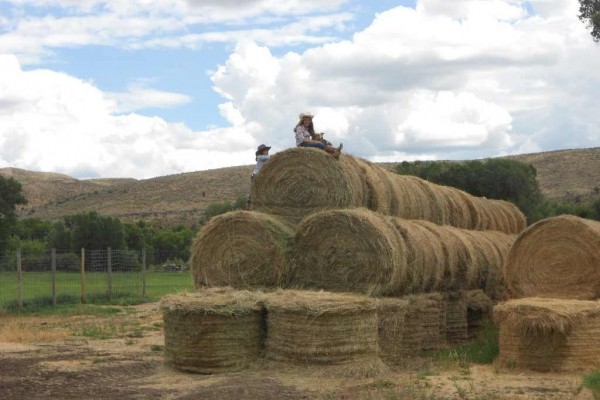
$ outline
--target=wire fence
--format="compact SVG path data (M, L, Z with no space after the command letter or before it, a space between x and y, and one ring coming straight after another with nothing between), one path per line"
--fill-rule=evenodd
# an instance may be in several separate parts
M169 254L139 250L97 250L63 251L52 249L45 252L29 254L17 250L14 254L0 254L0 309L17 309L22 310L30 306L56 305L62 303L123 303L158 298L166 294L193 288L192 279L184 262L170 261Z

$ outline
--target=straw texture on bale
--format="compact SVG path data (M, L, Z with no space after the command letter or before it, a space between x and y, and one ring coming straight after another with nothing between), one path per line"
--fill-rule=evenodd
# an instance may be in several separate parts
M256 177L252 190L253 203L256 210L275 215L286 215L296 223L309 213L322 210L358 207L365 207L383 214L410 219L419 219L466 229L497 230L507 233L518 233L526 224L524 216L516 207L506 202L475 197L457 189L434 184L414 176L404 176L392 173L367 161L344 155L338 160L320 149L294 148L276 154L266 163Z
M346 209L318 212L307 217L298 225L294 243L295 272L292 281L294 287L346 292L358 292L370 295L395 296L416 293L451 290L463 290L483 288L495 292L503 285L501 267L504 255L500 252L508 252L507 244L514 240L514 236L498 232L474 232L446 226L439 226L426 221L412 221L383 215L364 209Z
M466 342L469 338L468 333L467 310L467 298L464 292L443 292L443 299L445 307L445 324L446 342L453 344L458 344Z
M444 296L439 293L429 293L409 296L409 306L412 312L416 312L420 331L421 342L419 348L423 350L436 350L444 347L447 343L446 336L446 331L448 324L447 319L447 315Z
M407 355L411 353L414 349L413 344L420 346L420 335L417 341L416 336L410 337L406 334L407 325L414 330L414 324L410 325L418 316L416 312L412 310L412 315L408 315L409 309L409 302L407 299L395 298L382 298L379 303L378 318L378 328L380 355L382 360L389 365L401 365Z
M505 302L494 307L494 317L500 328L499 344L500 348L499 360L501 364L542 371L567 371L590 370L600 367L600 346L598 346L598 338L600 334L600 302L562 299L536 298L524 298Z
M196 287L213 286L229 286L240 289L245 288L251 289L266 287L272 288L284 285L289 279L291 270L289 254L294 233L293 229L283 220L266 214L248 211L235 211L214 217L199 231L191 246L190 268Z
M600 298L600 222L580 218L575 216L564 215L546 219L533 224L520 234L509 252L504 268L504 275L509 291L513 297L545 297L588 300Z
M265 303L267 311L267 336L265 344L265 354L268 360L294 366L336 366L335 373L347 376L374 376L386 369L379 356L378 341L378 320L377 311L378 303L376 299L350 294L306 291L280 290L266 295Z
M478 289L476 290L471 290L466 292L467 308L467 325L469 339L473 339L478 336L482 329L482 322L487 319L491 318L493 306L492 301L482 290Z
M165 340L164 353L166 363L177 370L208 374L240 370L247 367L259 357L262 349L263 329L262 307L258 293L220 288L210 288L199 292L165 296L159 305L163 315Z

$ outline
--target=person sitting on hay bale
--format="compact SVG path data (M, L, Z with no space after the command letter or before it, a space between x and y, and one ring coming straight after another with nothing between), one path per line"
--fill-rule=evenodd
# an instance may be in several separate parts
M253 184L255 176L256 176L265 162L269 159L270 155L268 153L271 147L264 144L259 145L255 154L256 165L252 173L251 178L251 185ZM251 194L249 194L247 198L246 207L247 211L251 209Z
M315 133L312 118L313 120L314 115L307 113L301 113L299 116L299 120L294 129L297 147L310 147L322 149L331 154L336 158L339 158L344 144L341 144L336 148L330 145L326 145L320 141L314 139Z

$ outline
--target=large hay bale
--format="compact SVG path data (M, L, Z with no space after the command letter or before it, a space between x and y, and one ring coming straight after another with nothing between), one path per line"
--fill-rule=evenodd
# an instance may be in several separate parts
M246 211L235 211L214 217L199 231L191 246L190 268L196 287L213 286L231 286L235 288L247 288L276 287L284 285L289 280L291 271L289 255L294 231L284 220L262 213Z
M564 215L543 220L532 225L519 235L509 252L504 268L504 277L512 297L546 297L572 299L596 299L600 297L600 222L580 218L575 216Z
M415 280L406 276L406 246L402 238L397 235L384 216L364 209L349 209L345 210L323 211L305 218L298 228L294 242L295 256L297 265L292 285L307 288L315 288L341 292L359 292L371 295L387 294L394 291L395 287Z
M210 288L194 293L187 293L165 296L159 305L163 315L165 340L164 353L166 363L176 369L186 371L208 374L240 370L252 364L261 353L263 333L262 307L258 294L246 291L236 291L224 288Z
M515 227L525 225L524 215L515 207L509 207L497 201L474 197L457 189L434 184L414 176L404 176L392 173L366 161L345 154L338 160L320 149L294 148L275 154L263 167L256 177L252 190L253 203L256 210L275 215L284 215L298 222L306 215L319 210L359 207L365 207L383 214L412 219L423 219L439 224L447 224L466 229L493 229L512 234Z
M483 322L492 316L493 303L489 296L487 296L480 288L475 290L466 291L467 311L467 330L469 339L475 339L481 331Z
M443 300L445 308L445 331L447 343L458 344L466 342L469 338L468 333L467 310L467 300L465 292L460 291L458 292L443 292Z
M265 303L267 311L267 337L265 343L265 355L269 360L297 367L310 366L337 367L327 370L346 376L372 376L380 373L386 368L379 358L377 300L369 297L350 294L287 290L280 290L266 295Z
M381 359L388 365L400 365L404 362L407 355L412 354L415 348L419 348L421 341L420 329L418 329L419 335L411 335L412 331L407 333L407 328L411 329L415 331L415 324L411 321L416 321L418 316L417 312L412 310L409 316L409 300L401 298L382 298L379 303L378 318L379 323L378 328L378 336Z
M298 226L294 241L295 269L292 285L296 287L348 292L359 292L371 295L395 296L407 294L445 290L461 290L483 288L497 289L489 283L488 276L501 276L502 257L499 253L501 247L493 243L493 238L502 236L503 243L511 240L509 235L498 232L476 232L440 226L428 222L407 220L386 216L364 209L345 209L314 213L306 218Z
M408 296L410 311L416 313L421 338L419 350L436 350L444 347L447 342L447 337L446 333L447 327L447 315L444 295L440 293L428 293Z
M500 344L499 364L542 371L565 371L592 370L600 367L600 346L598 346L598 338L600 334L600 302L541 298L525 298L505 302L494 307L494 317L500 328L499 346Z

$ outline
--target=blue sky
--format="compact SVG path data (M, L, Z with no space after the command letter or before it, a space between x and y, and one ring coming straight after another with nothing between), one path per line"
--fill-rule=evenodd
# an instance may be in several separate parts
M254 150L261 142L273 146L272 153L294 145L291 129L302 111L314 112L316 128L335 144L342 142L349 153L375 161L395 161L425 159L471 159L528 152L598 146L600 135L597 93L600 88L600 50L577 17L578 0L426 0L404 1L311 0L282 2L277 0L54 0L0 0L0 166L61 173L80 178L113 177L142 178L252 163Z

